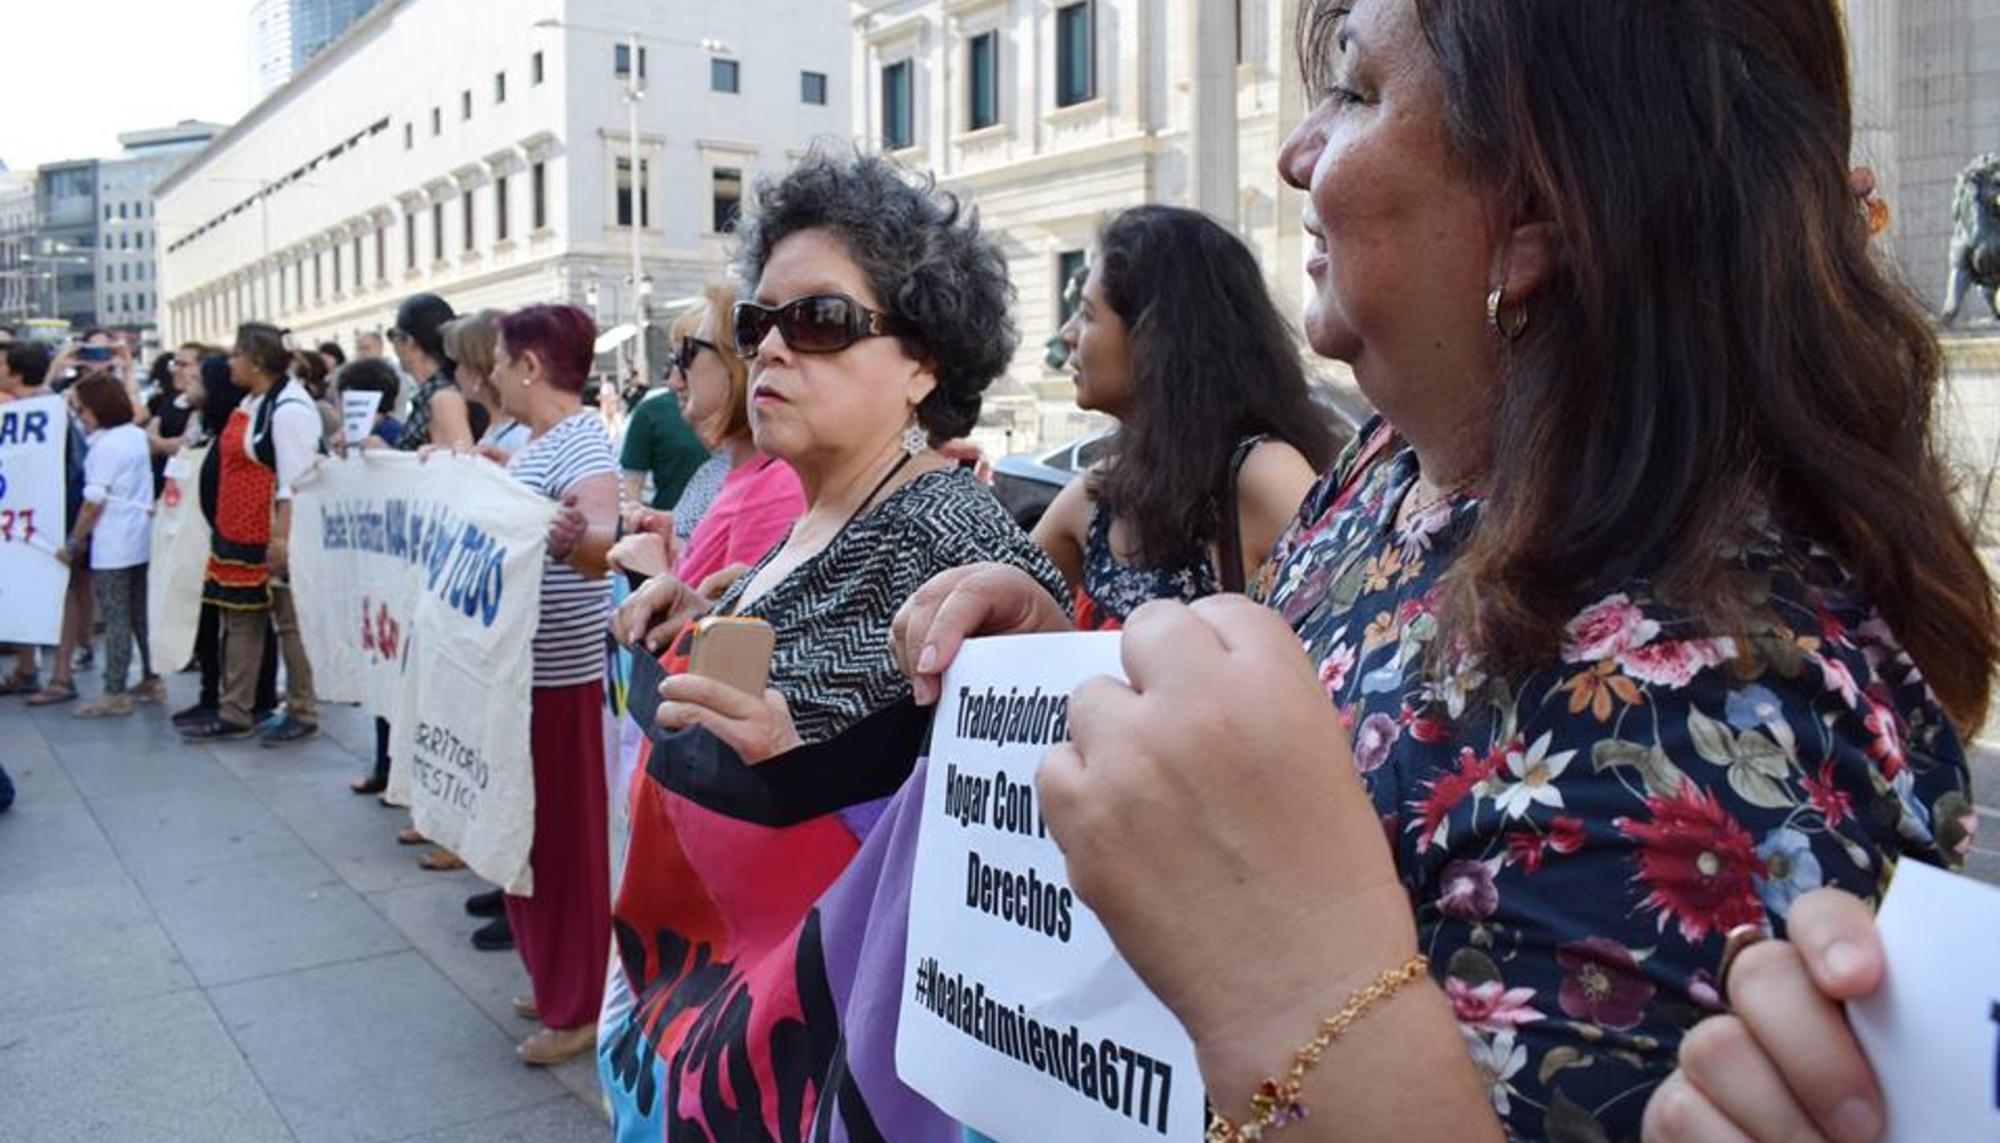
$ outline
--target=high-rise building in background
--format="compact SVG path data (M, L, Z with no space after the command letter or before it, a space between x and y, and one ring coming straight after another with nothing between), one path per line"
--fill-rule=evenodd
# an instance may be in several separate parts
M161 185L163 323L172 338L223 340L245 319L273 319L304 341L353 341L358 332L384 330L404 296L435 291L461 310L563 300L592 308L607 331L633 329L642 308L654 335L650 360L656 380L667 357L660 327L667 311L725 273L738 211L760 175L781 173L819 139L850 145L848 15L840 0L481 0L379 0L366 17ZM643 85L635 150L624 92L635 69ZM641 272L630 271L636 236ZM636 59L626 37L639 32Z
M257 0L249 14L251 102L260 101L296 74L307 61L324 49L371 9L378 0Z
M35 223L36 177L34 171L16 172L0 170L0 321L31 316L35 308L34 298L43 290L43 283L27 256L32 252Z

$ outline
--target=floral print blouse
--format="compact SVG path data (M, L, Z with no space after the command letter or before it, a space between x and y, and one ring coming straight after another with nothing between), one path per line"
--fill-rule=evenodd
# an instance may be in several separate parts
M1397 526L1398 507L1417 475L1416 456L1378 420L1313 492L1256 586L1298 633L1353 738L1355 763L1380 815L1429 955L1496 1110L1513 1138L1585 1141L1636 1138L1647 1097L1672 1069L1682 1032L1719 1005L1714 974L1730 929L1764 921L1780 932L1794 900L1825 884L1876 900L1901 855L1950 866L1963 861L1976 826L1961 743L1895 635L1825 549L1767 527L1732 558L1762 597L1762 619L1748 631L1710 631L1661 600L1644 579L1611 585L1568 623L1559 655L1529 672L1490 678L1475 657L1437 646L1436 589L1479 515L1477 494L1456 495Z

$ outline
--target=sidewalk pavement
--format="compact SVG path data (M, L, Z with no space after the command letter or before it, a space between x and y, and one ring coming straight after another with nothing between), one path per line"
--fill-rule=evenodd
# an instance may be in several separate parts
M516 954L473 950L463 898L486 887L470 873L427 873L414 862L426 850L394 844L407 816L347 790L373 753L373 724L355 708L329 708L321 736L284 749L264 749L254 740L197 747L183 743L165 716L193 699L193 675L171 678L172 703L113 720L73 720L74 704L31 710L18 699L0 700L0 758L19 785L19 801L0 821L0 1138L15 1143L348 1143L597 1143L608 1136L591 1059L544 1071L519 1064L511 1048L535 1026L512 1015L510 999L529 990ZM96 691L96 672L77 673L88 700Z

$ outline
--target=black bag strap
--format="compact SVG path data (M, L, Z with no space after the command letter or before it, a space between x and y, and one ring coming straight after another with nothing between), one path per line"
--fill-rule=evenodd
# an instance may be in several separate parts
M1260 434L1241 439L1232 456L1221 506L1221 534L1218 540L1221 560L1219 579L1224 592L1240 594L1246 589L1248 572L1241 537L1239 486L1241 469L1254 449L1267 438Z

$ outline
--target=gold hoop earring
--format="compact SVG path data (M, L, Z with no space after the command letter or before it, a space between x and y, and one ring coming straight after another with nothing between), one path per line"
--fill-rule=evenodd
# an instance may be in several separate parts
M1487 319L1493 332L1504 341L1517 342L1525 333L1530 323L1530 316L1525 302L1517 303L1511 315L1505 313L1505 285L1494 287L1487 299Z

